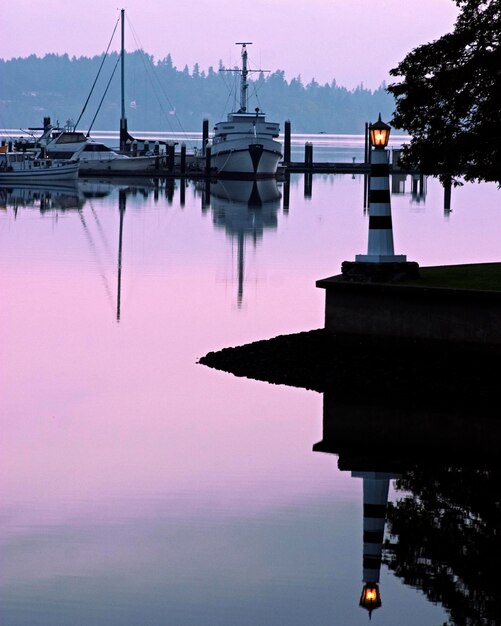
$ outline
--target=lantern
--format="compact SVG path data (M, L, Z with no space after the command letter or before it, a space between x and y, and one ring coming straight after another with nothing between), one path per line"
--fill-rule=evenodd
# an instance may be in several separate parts
M384 149L388 144L391 128L389 125L384 123L381 119L380 113L377 123L371 124L369 128L371 144L377 149Z

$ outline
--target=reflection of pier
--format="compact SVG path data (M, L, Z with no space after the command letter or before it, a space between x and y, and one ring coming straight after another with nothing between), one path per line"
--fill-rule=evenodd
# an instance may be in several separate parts
M265 229L275 229L277 225L277 212L279 208L281 195L275 179L253 181L245 180L234 180L218 181L210 185L210 204L212 211L214 224L218 228L224 228L229 239L237 242L237 280L238 284L237 299L238 307L241 307L243 299L245 266L245 246L247 240L251 240L254 246L262 237Z
M371 612L382 605L378 582L382 561L407 583L423 589L430 599L441 602L446 610L464 615L471 611L479 618L494 601L492 592L497 593L495 583L489 580L488 564L479 560L479 555L499 554L498 517L492 515L500 496L499 487L501 464L498 453L501 437L496 410L460 413L438 410L430 396L428 410L405 405L381 406L349 404L339 401L334 389L324 392L323 438L312 450L337 455L339 469L363 480L363 578L364 584L359 604ZM430 498L429 506L437 506L437 511L427 511L414 494L395 504L387 504L389 481L397 478L408 484L417 484L422 491L421 498ZM461 552L460 536L463 525L469 536L470 548ZM487 567L487 578L467 581L464 574L469 571L483 573ZM476 588L466 605L461 585ZM385 523L390 535L395 535L399 542L384 541ZM437 537L451 532L450 551L447 542ZM435 535L434 540L418 535L423 532ZM416 557L415 563L408 560L412 550ZM477 519L476 525L470 526L471 515ZM457 559L457 553L462 553L462 564ZM414 518L409 518L411 505ZM451 529L452 520L457 527Z
M501 478L501 423L499 419L499 365L496 358L483 358L470 353L433 352L405 346L398 351L384 345L384 359L374 362L374 348L335 342L321 331L311 331L258 342L205 355L200 362L211 367L259 380L316 390L323 393L323 437L312 450L338 456L338 468L364 480L363 589L360 604L370 612L382 605L378 581L382 563L408 586L420 589L433 604L440 603L451 616L451 624L499 624L498 555L501 549L500 524ZM398 476L394 487L400 494L396 502L387 502L388 481Z

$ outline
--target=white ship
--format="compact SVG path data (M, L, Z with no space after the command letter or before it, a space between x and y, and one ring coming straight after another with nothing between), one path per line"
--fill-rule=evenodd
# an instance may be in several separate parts
M217 123L214 128L214 136L210 145L211 151L211 167L216 169L216 177L221 178L246 178L255 179L276 177L278 164L282 157L282 144L274 139L279 136L280 127L278 123L266 121L265 116L257 107L253 112L248 112L248 90L247 43L241 43L242 70L238 70L240 74L240 110L228 114L226 121Z

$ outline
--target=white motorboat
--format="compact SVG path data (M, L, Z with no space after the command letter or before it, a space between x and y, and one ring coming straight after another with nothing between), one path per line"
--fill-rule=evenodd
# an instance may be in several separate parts
M44 132L35 143L49 158L68 159L78 158L80 162L80 174L99 174L103 175L118 174L128 174L152 172L160 166L162 157L156 154L135 156L130 156L117 152L105 144L91 139L84 132L75 130L69 122L63 129L51 126L48 117L44 122Z
M242 69L228 71L238 71L240 75L240 110L228 114L226 121L217 123L214 128L214 134L210 145L211 153L211 167L215 168L217 177L236 178L248 178L252 179L276 177L278 164L282 157L282 144L274 139L279 136L280 127L278 123L266 121L264 113L257 107L253 113L248 111L248 85L247 48L248 43L242 43Z
M0 150L0 183L6 183L40 181L71 180L77 178L79 169L79 163L78 159L61 159L41 158L36 152L28 151L23 152L13 151L8 151L4 145Z

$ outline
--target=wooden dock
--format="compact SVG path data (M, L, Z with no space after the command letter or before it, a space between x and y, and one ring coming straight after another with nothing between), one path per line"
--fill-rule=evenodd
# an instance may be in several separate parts
M315 174L339 174L366 175L370 174L370 163L330 162L316 162L309 164L302 162L292 162L280 164L277 174L277 178L281 179L286 175L295 173L312 175ZM188 164L183 168L177 164L169 167L163 163L159 163L158 168L141 171L132 172L125 173L115 172L111 175L122 176L154 177L167 178L191 178L195 179L204 178L218 178L217 170L211 169L207 169L199 164ZM390 173L395 174L418 174L418 172L413 170L406 170L390 165ZM103 176L102 172L86 173L85 177L98 176Z

